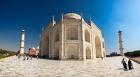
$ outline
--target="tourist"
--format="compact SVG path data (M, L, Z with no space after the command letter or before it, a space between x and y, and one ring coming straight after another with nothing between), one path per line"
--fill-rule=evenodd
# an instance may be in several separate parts
M18 50L16 54L16 55L18 58L19 60L20 58L20 50Z
M29 55L27 53L27 60L29 60Z
M122 65L123 63L124 70L127 70L127 65L125 59L123 57L122 61Z
M18 59L20 59L21 55L19 53L18 55Z
M26 60L26 54L23 54L23 58L25 59L22 60Z
M128 66L129 70L133 69L133 65L131 59L130 61L130 57L128 61Z
M30 58L31 56L31 61L33 57L31 54Z

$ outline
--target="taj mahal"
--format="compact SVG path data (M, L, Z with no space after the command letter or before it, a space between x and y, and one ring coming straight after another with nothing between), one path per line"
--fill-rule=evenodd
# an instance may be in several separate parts
M58 22L55 21L54 17L53 17L51 22L42 32L41 38L40 41L40 56L45 57L43 58L55 59L66 60L70 59L85 60L89 59L93 60L97 58L104 58L106 54L105 47L105 43L104 39L102 35L102 32L91 20L90 18L89 22L86 22L82 16L83 15L81 15L74 13L68 13L66 14L61 16L61 20Z

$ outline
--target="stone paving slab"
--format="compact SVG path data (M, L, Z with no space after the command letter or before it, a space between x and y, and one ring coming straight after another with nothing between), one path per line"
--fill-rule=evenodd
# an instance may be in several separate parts
M125 71L123 70L121 62L121 57L114 57L103 59L105 60L98 59L95 61L88 60L86 61L63 61L55 60L39 59L33 58L33 60L28 60L24 61L23 59L18 60L16 56L11 56L13 57L6 58L2 60L0 60L0 77L140 77L140 64L133 62L134 68L133 70Z

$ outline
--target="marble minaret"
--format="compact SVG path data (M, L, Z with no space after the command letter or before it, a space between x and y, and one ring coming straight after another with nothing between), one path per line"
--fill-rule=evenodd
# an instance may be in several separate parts
M122 31L119 30L118 32L119 38L119 45L120 55L123 56L124 55L123 48L124 50L123 46L122 42L123 44L122 37Z
M20 54L24 54L24 48L25 42L24 44L25 40L25 31L23 30L22 29L21 34L20 47Z

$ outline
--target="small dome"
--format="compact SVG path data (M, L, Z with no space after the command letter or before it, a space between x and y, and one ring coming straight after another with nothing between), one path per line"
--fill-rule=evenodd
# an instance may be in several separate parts
M39 45L38 47L35 49L39 49Z
M25 30L22 30L23 33Z
M73 13L68 13L64 15L64 18L72 18L77 19L81 19L81 16L79 14Z
M33 47L31 48L35 50L35 47Z

